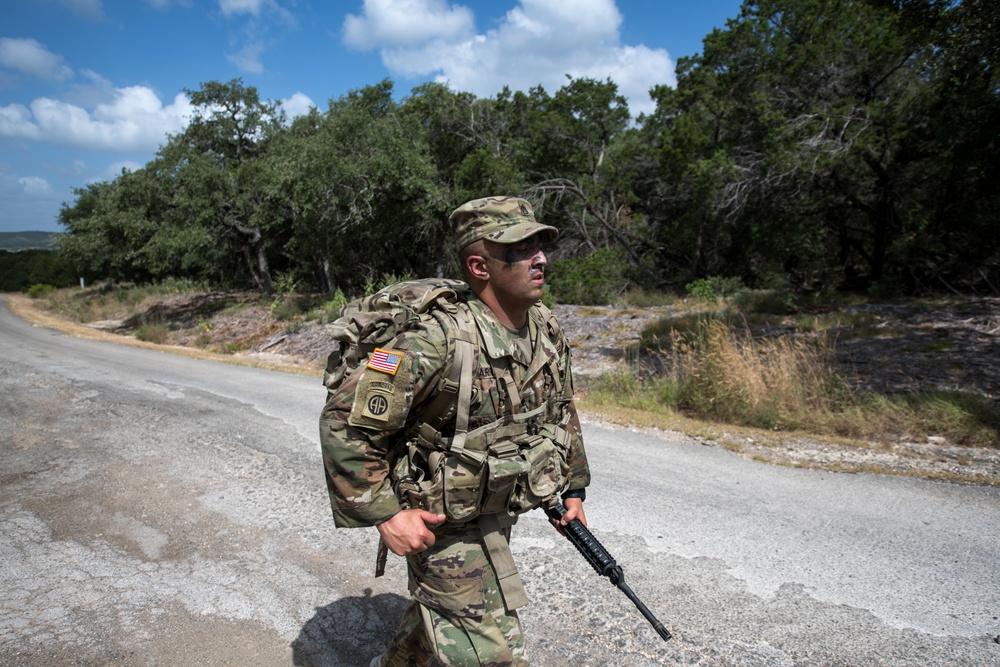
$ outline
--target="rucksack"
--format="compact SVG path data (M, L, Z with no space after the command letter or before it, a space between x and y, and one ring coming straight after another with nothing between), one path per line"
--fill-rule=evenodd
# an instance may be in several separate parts
M456 350L452 367L446 375L444 393L458 393L462 372L467 365L471 368L474 350L467 350L459 341L476 342L468 333L471 323L467 312L458 306L473 294L468 285L461 281L442 278L430 278L401 282L385 287L374 294L351 302L342 307L338 319L325 326L337 344L328 356L323 382L329 395L335 392L349 375L366 364L376 348L388 344L400 334L416 326L423 316L430 315L441 325L446 334L448 347ZM433 419L449 407L443 399L434 403L424 414L425 421ZM471 376L471 370L464 374Z

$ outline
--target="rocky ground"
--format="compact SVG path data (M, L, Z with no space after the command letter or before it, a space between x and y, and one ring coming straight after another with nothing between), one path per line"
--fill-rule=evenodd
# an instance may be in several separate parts
M864 305L844 308L844 314L864 328L863 334L840 337L833 331L837 359L842 371L860 386L886 392L912 391L918 389L964 389L1000 401L1000 298L941 300L901 305ZM114 319L89 324L90 329L114 334L113 338L133 338L142 325L159 324L166 330L164 344L209 354L226 354L243 361L320 374L331 344L322 323L295 318L283 322L273 316L271 303L251 294L218 293L164 297L138 311L117 313ZM792 436L715 428L711 437L699 440L704 444L725 446L748 458L786 465L935 477L974 483L1000 484L1000 450L954 446L930 434L916 434L906 441L846 444ZM594 377L620 364L646 324L669 313L669 308L621 309L558 305L555 311L574 349L574 369L580 377ZM14 295L7 300L23 311L39 304ZM764 333L780 333L780 323Z

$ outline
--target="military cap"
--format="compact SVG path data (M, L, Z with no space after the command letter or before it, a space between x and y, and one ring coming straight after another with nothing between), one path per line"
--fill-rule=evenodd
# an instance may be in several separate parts
M513 197L499 197L495 196L472 200L462 205L452 213L449 220L453 228L458 251L481 238L503 244L511 244L519 242L536 234L543 234L545 242L553 241L558 235L558 228L537 223L531 204L524 199Z

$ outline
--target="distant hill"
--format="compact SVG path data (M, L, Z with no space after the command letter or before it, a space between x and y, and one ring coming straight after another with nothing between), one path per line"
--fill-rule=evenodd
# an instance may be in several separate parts
M56 238L61 234L56 233L33 231L28 231L24 232L0 232L0 250L12 251L13 252L30 249L50 249L54 248Z

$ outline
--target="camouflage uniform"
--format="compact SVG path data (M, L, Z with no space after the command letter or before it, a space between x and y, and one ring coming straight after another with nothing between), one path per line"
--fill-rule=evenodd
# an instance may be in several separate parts
M433 455L415 444L414 431L424 409L435 399L454 351L443 328L433 317L422 317L420 325L400 334L388 348L400 358L393 374L367 367L349 375L330 397L321 415L320 432L327 482L337 527L375 526L403 509L418 508L445 514L440 488L433 483L407 493L392 485L409 472L431 479L437 466ZM507 541L517 513L529 509L534 499L517 499L513 493L507 507L465 520L450 519L434 529L436 542L428 551L407 557L410 591L413 598L398 632L383 657L383 666L430 665L435 659L443 665L526 665L522 632L515 608L524 602L505 601L498 578L505 580L511 574L492 560L483 537L498 526L501 539ZM589 484L590 475L573 398L569 346L545 307L537 305L529 311L528 332L531 353L481 300L470 298L467 307L479 339L475 356L473 388L468 427L473 432L508 415L536 412L532 432L561 441L557 492L582 490ZM364 407L375 386L389 400L389 407L375 414ZM499 199L492 202L513 202L523 212L526 201ZM510 220L493 234L511 232ZM485 443L472 439L469 448L482 448ZM522 220L515 207L514 223Z

